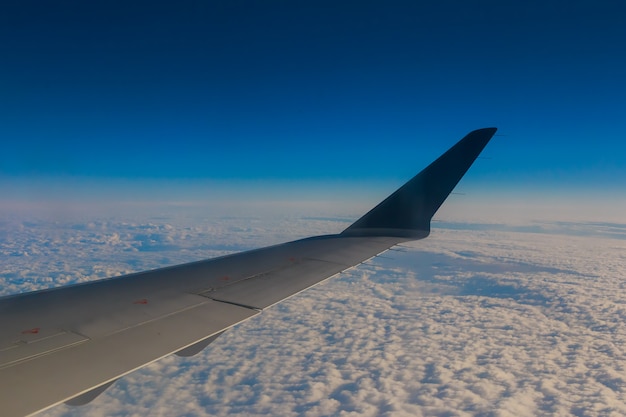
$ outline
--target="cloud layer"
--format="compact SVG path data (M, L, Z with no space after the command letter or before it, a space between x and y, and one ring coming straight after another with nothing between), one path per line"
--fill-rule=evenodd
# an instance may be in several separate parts
M626 275L626 242L614 233L621 225L611 225L610 237L598 237L598 225L588 226L591 237L515 230L468 230L436 229L428 239L397 247L359 267L273 307L259 316L230 330L194 358L168 357L123 378L88 406L77 408L61 405L41 414L46 416L81 415L184 415L381 416L445 416L626 415L626 353L626 306L623 279ZM335 219L252 218L184 219L170 217L130 220L93 218L60 223L15 215L1 225L2 291L8 293L107 276L202 258L306 235L342 230L344 223ZM285 230L284 226L289 220L301 227ZM563 225L554 225L555 232L562 233Z

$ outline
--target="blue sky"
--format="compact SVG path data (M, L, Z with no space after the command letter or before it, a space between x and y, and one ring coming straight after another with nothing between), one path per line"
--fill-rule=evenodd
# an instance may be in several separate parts
M621 193L626 177L626 77L624 6L621 1L435 2L310 1L118 2L65 2L61 4L22 1L2 6L0 13L0 135L4 147L0 157L0 184L8 195L33 183L52 183L68 194L77 181L105 184L137 184L142 181L183 184L214 180L223 184L262 181L264 185L287 183L402 182L472 129L496 125L503 136L495 137L469 180L482 190L518 190L526 196L540 196L552 190L577 195Z

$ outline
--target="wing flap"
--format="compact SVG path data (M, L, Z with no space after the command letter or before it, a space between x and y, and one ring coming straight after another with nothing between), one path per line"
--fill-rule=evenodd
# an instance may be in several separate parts
M262 274L220 289L201 294L214 300L243 305L259 309L264 309L319 282L323 279L330 277L345 269L345 265L312 259L296 260L291 267Z
M81 335L71 332L60 331L56 334L29 342L20 341L0 351L0 368L6 367L20 361L27 360L34 357L55 351L56 350L89 340L89 339Z
M35 357L0 369L0 402L3 416L23 416L65 401L89 391L169 354L195 344L211 335L218 333L238 323L256 315L257 311L206 299L203 303L174 314L132 328Z
M386 250L401 240L397 238L371 237L348 238L333 236L324 236L295 242L292 248L286 244L287 254L291 254L291 263L271 271L267 271L240 281L200 294L215 300L236 304L258 309L264 309L275 304L374 256Z

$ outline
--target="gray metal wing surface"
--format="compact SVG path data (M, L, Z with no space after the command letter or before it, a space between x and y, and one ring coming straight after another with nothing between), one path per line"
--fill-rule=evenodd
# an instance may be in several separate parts
M59 403L80 404L87 403L120 377L172 353L188 356L200 350L227 329L258 314L264 309L375 256L401 242L423 238L429 235L431 218L494 134L495 127L473 131L401 188L340 234L314 237L223 257L86 283L0 298L0 416L30 415Z

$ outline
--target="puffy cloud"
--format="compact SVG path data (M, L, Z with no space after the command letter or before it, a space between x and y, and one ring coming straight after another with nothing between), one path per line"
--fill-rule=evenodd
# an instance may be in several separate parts
M124 377L91 404L78 408L61 405L41 414L49 416L74 415L168 415L395 416L458 416L591 415L626 415L626 353L626 308L623 300L626 271L626 242L618 234L619 225L610 225L611 232L600 235L596 224L588 226L592 232L562 233L562 226L555 225L553 233L485 226L436 229L428 239L404 245L282 303L225 333L200 354L189 359L171 356ZM4 293L83 280L186 261L313 234L339 231L345 225L327 217L295 222L304 228L285 230L287 219L223 218L215 220L175 218L119 220L88 219L80 224L22 220L1 226ZM136 253L139 244L154 245L154 250Z

